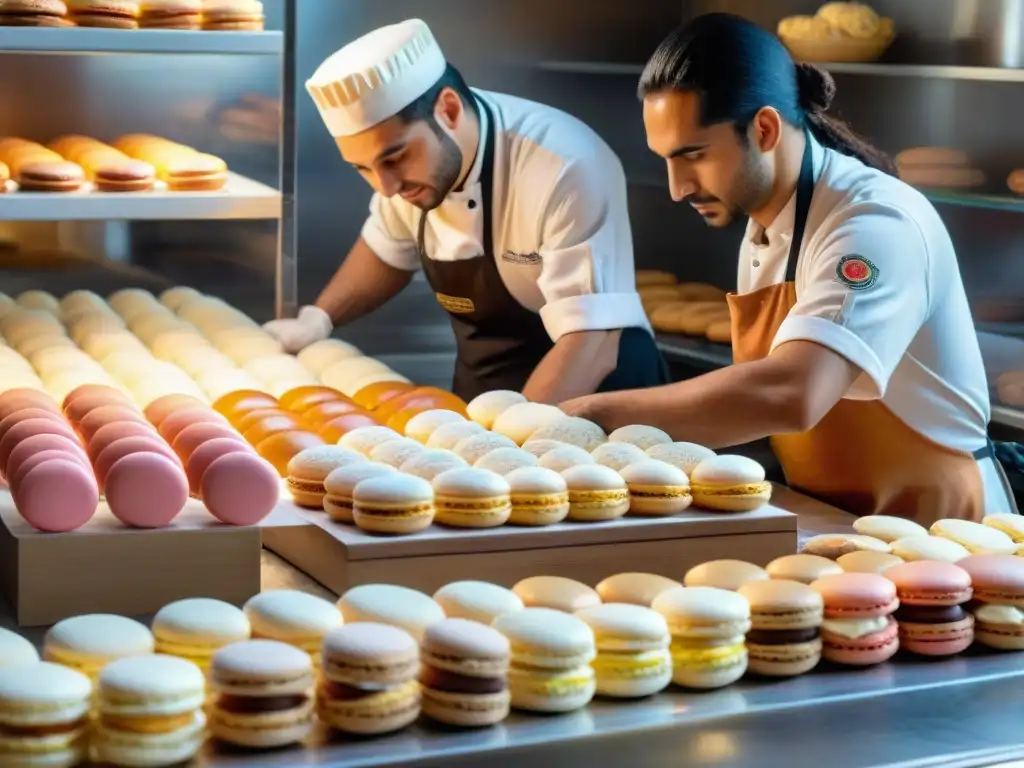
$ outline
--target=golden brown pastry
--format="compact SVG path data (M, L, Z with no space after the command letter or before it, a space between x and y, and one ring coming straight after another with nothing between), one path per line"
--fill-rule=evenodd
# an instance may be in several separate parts
M665 286L659 285L657 286L644 286L637 289L642 301L652 301L662 299L675 300L679 300L676 286Z
M1007 187L1015 194L1020 195L1024 195L1024 169L1016 169L1009 174L1007 181Z
M970 165L970 159L966 153L959 149L943 147L917 147L901 151L895 158L900 178L907 183L924 188L967 189L981 186L986 182L985 174L980 170Z
M726 291L716 286L705 283L681 283L676 288L678 298L683 301L692 302L717 301L724 301L726 296Z
M675 285L678 281L675 275L665 271L657 270L637 270L635 275L636 285L639 288L650 286L670 286Z
M709 341L717 343L731 344L732 340L732 326L731 319L718 320L709 324L705 332L705 336Z

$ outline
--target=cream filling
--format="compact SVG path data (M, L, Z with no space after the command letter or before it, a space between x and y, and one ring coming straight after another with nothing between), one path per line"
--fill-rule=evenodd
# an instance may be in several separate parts
M825 619L822 623L822 630L849 639L857 639L885 629L889 625L888 617L873 617L871 618L845 619Z
M974 611L975 618L979 621L996 624L1005 624L1020 625L1024 624L1024 611L1014 606L994 604L983 604Z

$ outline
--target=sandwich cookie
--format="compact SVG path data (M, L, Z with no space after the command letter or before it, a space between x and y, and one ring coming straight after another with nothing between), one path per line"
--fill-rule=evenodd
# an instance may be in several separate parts
M431 433L425 445L429 449L439 449L451 451L464 439L487 432L484 428L474 421L463 420L446 423L441 425Z
M773 579L794 581L809 585L819 579L844 573L843 567L835 561L818 555L802 554L796 554L779 557L769 563L765 569L769 577Z
M611 469L597 464L574 466L561 473L567 485L569 502L568 519L585 522L597 522L618 519L627 513L630 503L630 495L626 483L618 473Z
M496 419L512 406L527 403L527 398L520 393L508 390L494 390L480 394L468 403L466 410L470 419L485 429L491 429Z
M514 470L524 467L537 467L538 459L529 452L519 448L506 447L493 450L474 463L474 468L492 471L502 476L506 476Z
M692 502L689 480L685 472L669 464L651 459L646 459L621 469L620 475L627 485L630 497L629 513L638 516L667 516L677 514L688 508Z
M566 444L553 440L530 440L523 444L522 448L539 459L548 452L557 448L564 446Z
M412 475L430 482L438 475L451 469L469 466L466 461L451 451L438 449L428 449L406 461L400 468L401 473Z
M338 443L341 447L356 451L368 457L374 448L383 443L402 438L401 434L387 427L381 426L369 426L353 429L342 436Z
M629 465L643 461L649 457L641 449L628 443L604 443L591 452L591 457L596 463L610 468L616 471L620 471Z
M901 558L892 554L867 551L857 551L840 556L835 562L847 573L866 573L881 574L887 569L905 561Z
M615 430L608 437L608 441L614 443L629 443L645 451L656 445L673 443L672 438L664 431L653 427L642 425L628 425Z
M974 601L970 607L975 619L974 634L975 641L988 647L1004 650L1024 650L1024 559L1008 555L974 555L958 562L957 566L966 571L971 577Z
M425 445L434 431L439 427L445 424L467 421L462 415L454 411L443 409L434 409L421 412L411 418L405 425L405 436Z
M314 727L314 703L310 693L314 685L314 671L309 654L290 645L270 640L248 640L226 646L214 654L210 671L210 686L217 695L209 713L209 730L214 737L234 745L253 748L274 748L299 742L306 738Z
M490 625L498 616L522 610L525 606L522 600L512 591L497 585L480 581L460 581L448 584L437 591L433 596L434 601L440 606L448 618L459 618Z
M771 484L765 481L765 470L759 463L746 457L733 455L719 455L701 461L694 469L690 476L691 492L695 505L706 510L728 512L752 511L767 503L771 495Z
M449 470L435 477L432 483L437 522L451 527L470 528L492 528L504 524L511 516L510 484L496 472L470 467Z
M397 585L381 584L367 584L351 588L339 599L338 606L346 623L373 622L386 624L398 627L410 633L419 643L427 627L445 618L444 611L433 599L419 591Z
M877 574L855 573L842 573L818 579L809 586L822 596L824 604L824 618L821 631L824 658L835 663L856 666L878 664L891 658L899 649L898 628L892 615L899 605L895 587L891 581Z
M206 681L202 671L193 663L173 656L155 655L115 661L105 667L98 680L97 699L98 716L91 748L92 761L117 766L172 766L188 761L196 756L204 743L206 719L202 711Z
M916 536L900 539L892 543L892 553L907 562L922 561L932 561L954 563L970 556L970 552L962 545L951 540L935 536L928 535L924 536Z
M891 545L884 541L873 537L859 534L841 534L823 534L814 536L805 541L801 549L801 553L819 556L827 559L834 560L847 553L858 551L871 551L885 553L891 552Z
M759 566L743 561L731 559L721 559L700 564L690 569L684 576L684 584L688 587L711 587L731 591L736 591L746 583L757 581L765 581L771 578L769 572Z
M573 467L596 464L595 459L585 450L576 446L565 444L560 444L539 457L538 465L557 472L562 472Z
M885 571L884 577L895 585L900 603L896 616L899 627L899 642L901 647L912 653L929 656L951 656L967 649L973 641L975 619L963 607L972 597L971 577L967 571L951 563L932 561L914 561L894 566Z
M415 476L399 473L390 473L362 480L352 489L353 521L360 529L375 533L390 534L407 534L421 531L430 525L435 516L434 491L429 482Z
M656 574L633 572L626 572L607 577L599 583L595 588L599 596L604 603L622 603L650 607L656 597L666 590L683 586L679 582Z
M903 538L914 536L928 536L928 530L915 522L902 518L883 515L868 515L854 519L853 526L856 533L864 535L890 543Z
M508 522L515 525L539 526L555 524L564 520L569 513L568 487L564 478L555 471L536 466L526 466L512 471L504 477L510 488L511 513Z
M92 685L88 677L74 670L55 664L43 662L34 664L0 669L0 766L39 766L69 768L79 764L85 756L92 692Z
M411 438L403 438L398 440L394 440L383 443L372 450L369 457L370 461L386 465L396 469L400 467L407 461L426 450L422 444Z
M528 441L539 440L553 440L582 448L589 453L608 441L608 438L603 429L593 422L582 418L565 416L542 426L529 436Z
M416 679L420 668L419 653L416 641L404 630L384 624L366 622L337 627L326 635L323 642L321 678L317 693L317 708L320 720L326 725L340 732L365 735L376 735L397 731L414 722L421 711L421 691Z
M965 520L953 519L945 519L934 522L929 530L931 535L950 540L961 545L972 554L1006 554L1013 555L1018 546L1009 535L993 527Z
M491 428L494 432L505 436L521 447L527 441L531 435L544 426L565 418L566 414L554 406L538 403L525 402L512 405L503 411L495 418Z
M506 436L493 432L485 432L465 438L457 443L454 449L454 453L468 464L472 465L493 451L502 448L513 448L517 447L516 443Z
M587 585L572 579L555 576L535 576L521 580L513 586L512 590L522 601L526 607L541 607L571 613L601 604L601 599L598 593Z
M668 627L663 616L650 608L626 604L607 604L589 607L576 612L575 616L585 622L594 634L597 655L591 664L596 676L596 692L601 695L616 698L638 698L652 695L669 686L673 676L673 662L669 650L670 638Z
M363 461L333 470L324 480L325 494L323 502L323 509L333 521L344 523L354 523L353 512L353 492L356 485L365 480L382 476L396 474L396 470L390 466Z
M803 674L814 668L821 658L822 644L820 634L824 605L821 596L808 586L794 581L770 580L745 584L738 591L750 604L752 630L748 632L746 642L749 655L749 670L760 675L774 677L788 677Z
M153 618L151 631L155 639L155 649L158 654L173 656L187 660L204 670L208 669L213 655L217 650L232 643L250 639L252 630L250 622L244 611L226 602L207 598L190 598L173 602L160 609Z
M733 683L743 675L748 666L748 654L744 642L744 635L750 627L750 608L746 600L737 593L712 587L682 587L664 591L654 600L652 608L665 618L671 637L671 653L673 669L673 682L681 686L699 689L719 688Z
M106 664L119 659L153 654L155 647L155 642L152 634L146 626L138 622L121 616L106 614L88 614L69 618L59 622L48 630L44 638L43 655L45 660L63 665L81 672L91 679L95 679Z
M32 643L20 635L12 631L0 628L0 669L23 666L27 666L38 663L40 659L39 655Z
M273 640L290 644L310 654L314 664L318 664L321 642L328 631L343 624L343 618L338 608L329 601L301 591L281 589L262 592L244 603L243 610L252 628L252 637Z
M590 663L597 657L593 632L587 624L573 615L545 608L527 608L496 618L492 626L508 639L511 649L511 664L507 673L512 707L529 711L557 713L574 711L588 705L596 690L596 675Z
M985 525L1000 531L1009 536L1017 545L1024 544L1024 517L1018 514L1004 513L999 514L991 514L984 517L982 523Z
M506 678L510 662L510 644L508 639L495 628L466 619L448 618L427 628L420 643L422 710L424 715L436 721L455 726L478 727L496 724L509 715L510 697Z
M684 442L673 442L654 445L646 450L646 457L653 459L663 461L676 467L691 475L695 468L703 461L717 455L715 451L694 443Z
M287 487L296 505L322 510L324 497L326 493L324 482L327 476L336 469L353 464L366 462L366 458L362 453L338 446L325 445L304 449L297 454L287 463Z

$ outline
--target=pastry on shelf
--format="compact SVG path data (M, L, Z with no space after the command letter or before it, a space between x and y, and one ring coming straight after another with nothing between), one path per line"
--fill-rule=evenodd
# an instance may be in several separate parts
M922 146L904 150L896 155L896 163L900 179L914 186L933 189L974 189L984 185L986 180L984 172L971 165L969 157L966 152L955 148Z
M221 158L200 152L188 146L147 134L128 134L115 141L115 148L131 158L150 164L156 169L157 177L166 184L171 191L215 191L223 188L227 180L227 165Z
M717 320L708 325L705 335L708 340L715 343L732 344L732 325L730 317L725 319Z
M73 192L79 190L86 182L85 174L81 167L74 163L62 159L25 163L20 166L16 179L20 189L26 192Z
M881 57L891 44L895 36L895 27L892 19L880 16L868 5L852 2L830 2L820 7L814 16L801 15L784 18L778 23L777 34L796 59L811 62L871 62Z
M1017 195L1024 195L1024 168L1020 169L1017 169L1011 172L1007 179L1007 185L1011 192Z
M199 30L202 25L202 0L141 0L139 14L139 26L146 29Z
M152 165L133 159L111 146L90 137L71 134L59 137L50 143L49 148L60 154L66 159L81 166L86 176L100 192L132 192L147 191L153 187L155 180L155 170Z
M19 138L8 138L0 141L0 162L4 162L8 167L12 176L17 178L23 166L43 162L60 162L64 160L62 156L38 143Z
M139 27L138 18L140 10L140 3L136 0L65 0L68 10L70 21L80 27L87 27L121 29L135 30Z
M676 302L660 306L652 314L650 319L655 330L663 332L697 336L704 336L711 324L729 318L728 306L723 302Z
M257 0L204 0L203 6L202 29L209 31L260 31L264 29L263 4Z
M677 277L673 274L665 271L659 270L637 269L635 275L635 281L638 289L656 286L675 286L678 282Z
M68 10L66 4L61 0L0 0L0 26L33 27L65 27L74 25L66 18Z

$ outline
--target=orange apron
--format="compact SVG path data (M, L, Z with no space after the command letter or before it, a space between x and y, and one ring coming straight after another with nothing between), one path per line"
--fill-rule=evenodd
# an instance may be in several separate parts
M984 514L984 487L977 459L993 456L991 444L973 454L941 446L910 428L879 400L866 401L841 399L816 426L804 432L772 436L771 445L790 487L857 515L884 514L907 518L926 526L941 518L958 518L980 522ZM767 357L777 331L797 301L795 282L797 264L815 185L811 142L808 138L797 192L795 225L784 282L741 295L729 294L734 361L740 363Z

